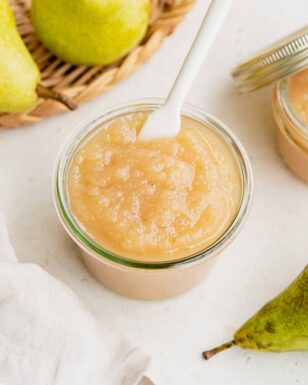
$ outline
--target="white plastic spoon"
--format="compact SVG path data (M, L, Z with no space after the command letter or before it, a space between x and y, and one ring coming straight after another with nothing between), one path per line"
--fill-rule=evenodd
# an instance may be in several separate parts
M163 137L172 137L177 135L181 127L181 107L195 77L198 72L205 57L214 41L217 34L231 6L233 0L212 0L211 4L203 20L200 28L192 46L173 85L165 102L159 109L149 115L147 120L141 130L138 137L142 140L148 140Z

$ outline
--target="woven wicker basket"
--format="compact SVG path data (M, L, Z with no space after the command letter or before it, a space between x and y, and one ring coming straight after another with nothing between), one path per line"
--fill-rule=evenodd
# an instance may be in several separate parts
M39 42L35 34L29 15L30 0L8 0L14 13L19 32L41 71L42 85L62 92L80 103L101 94L109 89L119 81L134 71L160 47L165 37L172 33L194 4L196 0L152 0L152 16L148 31L143 42L120 61L110 66L104 67L97 67L75 66L65 62L56 57ZM51 100L39 100L38 104L31 110L25 113L13 114L0 114L0 128L14 127L39 121L47 116L56 114L66 109L61 104Z

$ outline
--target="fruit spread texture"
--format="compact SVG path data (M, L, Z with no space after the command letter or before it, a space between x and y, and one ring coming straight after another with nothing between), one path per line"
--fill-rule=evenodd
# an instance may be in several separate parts
M220 238L232 224L241 204L242 194L242 178L238 163L229 145L213 130L194 119L183 116L181 130L177 137L143 141L138 140L137 136L147 116L146 112L136 112L118 117L105 123L88 138L81 143L74 153L69 165L67 188L70 208L77 221L90 238L107 250L127 258L145 261L168 261L187 257L208 247Z
M290 102L293 110L298 117L301 121L308 125L308 68L299 72L291 77L288 82L288 93Z

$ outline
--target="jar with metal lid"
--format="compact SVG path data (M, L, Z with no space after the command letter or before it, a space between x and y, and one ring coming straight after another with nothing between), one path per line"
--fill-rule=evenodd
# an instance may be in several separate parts
M256 56L235 68L232 74L241 93L247 93L256 90L272 83L275 83L273 99L273 112L277 127L277 139L279 152L286 165L299 177L303 180L308 183L308 27L305 27L264 50Z

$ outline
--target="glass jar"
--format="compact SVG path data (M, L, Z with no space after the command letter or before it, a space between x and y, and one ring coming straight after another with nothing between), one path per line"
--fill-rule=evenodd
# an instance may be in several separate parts
M292 102L289 96L288 87L289 77L278 82L277 83L274 90L273 101L273 112L277 127L277 140L279 153L287 166L299 177L303 180L308 183L308 125L303 122L297 115L292 106Z
M283 39L266 49L259 54L235 68L232 74L236 83L239 87L241 93L247 93L268 85L275 82L273 101L273 112L277 127L277 139L279 152L285 164L299 177L306 182L308 182L308 125L300 118L292 107L292 101L290 97L288 86L294 75L302 71L306 71L308 67L308 27L306 27Z
M189 105L184 106L182 114L198 121L215 131L231 149L238 163L242 178L242 197L240 206L236 216L227 231L213 244L204 250L181 259L163 262L145 262L129 259L115 254L101 247L91 239L77 222L69 206L67 190L67 174L72 156L78 147L83 143L108 120L130 112L153 111L161 105L162 100L154 99L148 100L146 99L125 104L103 113L97 118L89 122L80 125L67 140L61 150L56 161L53 184L53 190L55 206L60 219L67 232L79 247L85 264L94 277L106 287L124 296L143 299L159 299L176 296L190 289L199 283L205 276L211 267L217 255L236 237L246 218L251 205L253 183L250 162L241 144L232 132L220 122L200 109Z

